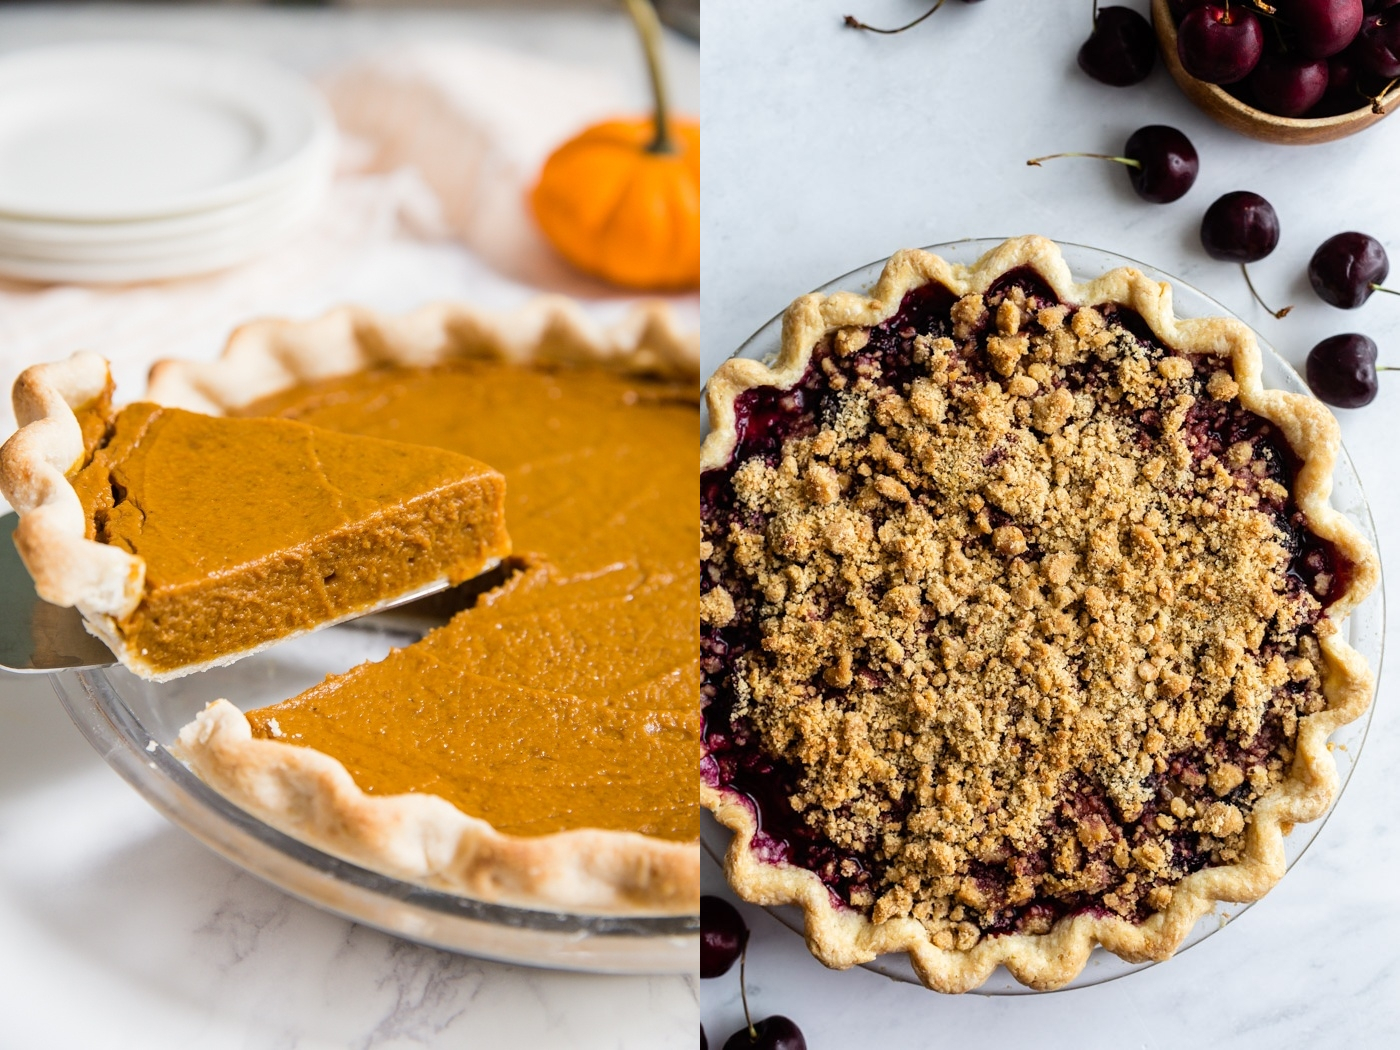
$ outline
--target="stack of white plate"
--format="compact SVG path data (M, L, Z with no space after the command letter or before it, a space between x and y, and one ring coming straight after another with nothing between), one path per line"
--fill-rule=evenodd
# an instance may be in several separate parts
M222 52L172 45L121 42L76 45L17 53L0 59L0 274L40 281L121 283L206 273L243 262L274 246L314 212L324 195L334 163L334 125L322 100L305 81L263 62Z

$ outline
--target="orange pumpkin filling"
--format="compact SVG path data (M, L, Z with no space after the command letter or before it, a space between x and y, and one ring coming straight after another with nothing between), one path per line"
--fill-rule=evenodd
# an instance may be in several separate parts
M371 793L430 792L508 833L531 835L584 827L630 830L686 841L698 835L693 774L699 751L695 509L699 484L690 466L696 422L693 392L686 386L627 378L598 367L545 369L476 360L432 369L375 371L307 386L251 406L251 414L276 414L339 431L462 451L494 464L507 478L506 512L521 572L421 641L248 716L255 735L313 747L342 761L361 788Z

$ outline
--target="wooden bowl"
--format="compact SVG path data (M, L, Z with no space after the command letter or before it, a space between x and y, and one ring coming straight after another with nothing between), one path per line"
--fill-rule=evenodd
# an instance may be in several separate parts
M1337 140L1361 131L1384 118L1400 100L1400 87L1394 88L1380 99L1378 113L1367 103L1354 111L1334 116L1314 118L1287 118L1265 112L1236 99L1221 87L1198 80L1185 71L1178 57L1176 28L1173 22L1167 0L1152 0L1152 18L1162 57L1172 77L1184 93L1198 108L1229 129L1252 138L1275 143L1303 145Z

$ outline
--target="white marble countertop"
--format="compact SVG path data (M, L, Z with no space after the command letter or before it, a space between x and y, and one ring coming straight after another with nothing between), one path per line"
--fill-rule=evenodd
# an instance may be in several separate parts
M487 962L426 948L336 918L284 895L222 860L156 814L85 744L42 677L0 676L0 1047L9 1048L382 1048L492 1046L647 1050L693 1046L698 982L694 977L609 977L549 972ZM211 43L259 53L311 75L389 43L461 36L534 54L634 71L638 104L646 85L630 29L616 8L590 1L572 6L498 4L479 11L402 13L214 8L0 8L0 51L48 43L117 36ZM310 316L347 298L391 311L434 299L501 293L477 261L449 243L415 244L398 238L348 263L328 281L270 295L255 311ZM670 66L680 103L695 106L698 64L693 47L675 42ZM204 352L214 353L227 333L208 332Z
M1318 339L1342 331L1362 331L1377 339L1383 363L1400 364L1400 300L1379 294L1357 312L1341 312L1319 302L1306 284L1305 265L1315 246L1332 233L1359 228L1386 242L1400 270L1400 200L1390 187L1400 153L1400 117L1348 141L1300 149L1259 144L1231 135L1191 108L1160 67L1144 85L1114 90L1080 73L1074 57L1089 28L1090 2L950 4L903 37L874 37L844 29L840 16L850 11L879 26L904 22L926 6L913 0L790 0L765 4L707 0L703 8L704 244L702 334L709 369L796 296L896 249L959 239L1035 232L1136 257L1197 285L1251 322L1296 367ZM809 956L799 938L756 907L740 905L754 933L747 968L755 1016L786 1013L804 1029L809 1047L1044 1046L1086 1048L1391 1046L1400 1024L1400 836L1394 815L1400 810L1400 706L1391 672L1382 679L1369 740L1349 786L1317 841L1277 888L1231 925L1175 960L1090 989L1010 998L945 997L863 971L829 972ZM1297 305L1291 317L1276 321L1252 304L1238 268L1210 260L1198 245L1199 218L1217 195L1248 188L1269 198L1281 216L1282 240L1275 254L1250 269L1263 295ZM1078 159L1028 169L1026 158L1066 150L1118 152L1130 131L1154 122L1185 130L1201 154L1200 180L1183 200L1161 207L1139 201L1119 166ZM1400 488L1393 483L1400 377L1386 375L1376 403L1341 415L1344 438L1370 497L1386 565L1400 565ZM714 1047L742 1023L736 970L701 985L702 1018ZM705 860L706 892L724 892L719 869ZM1120 0L1145 12L1146 0Z

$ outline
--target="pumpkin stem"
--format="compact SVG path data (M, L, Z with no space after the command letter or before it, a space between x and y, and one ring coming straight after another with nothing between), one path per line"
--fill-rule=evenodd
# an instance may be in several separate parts
M646 58L653 92L655 133L653 141L648 147L648 151L654 153L674 153L669 124L669 103L662 58L663 39L660 22L651 0L623 0L628 12L640 36Z

